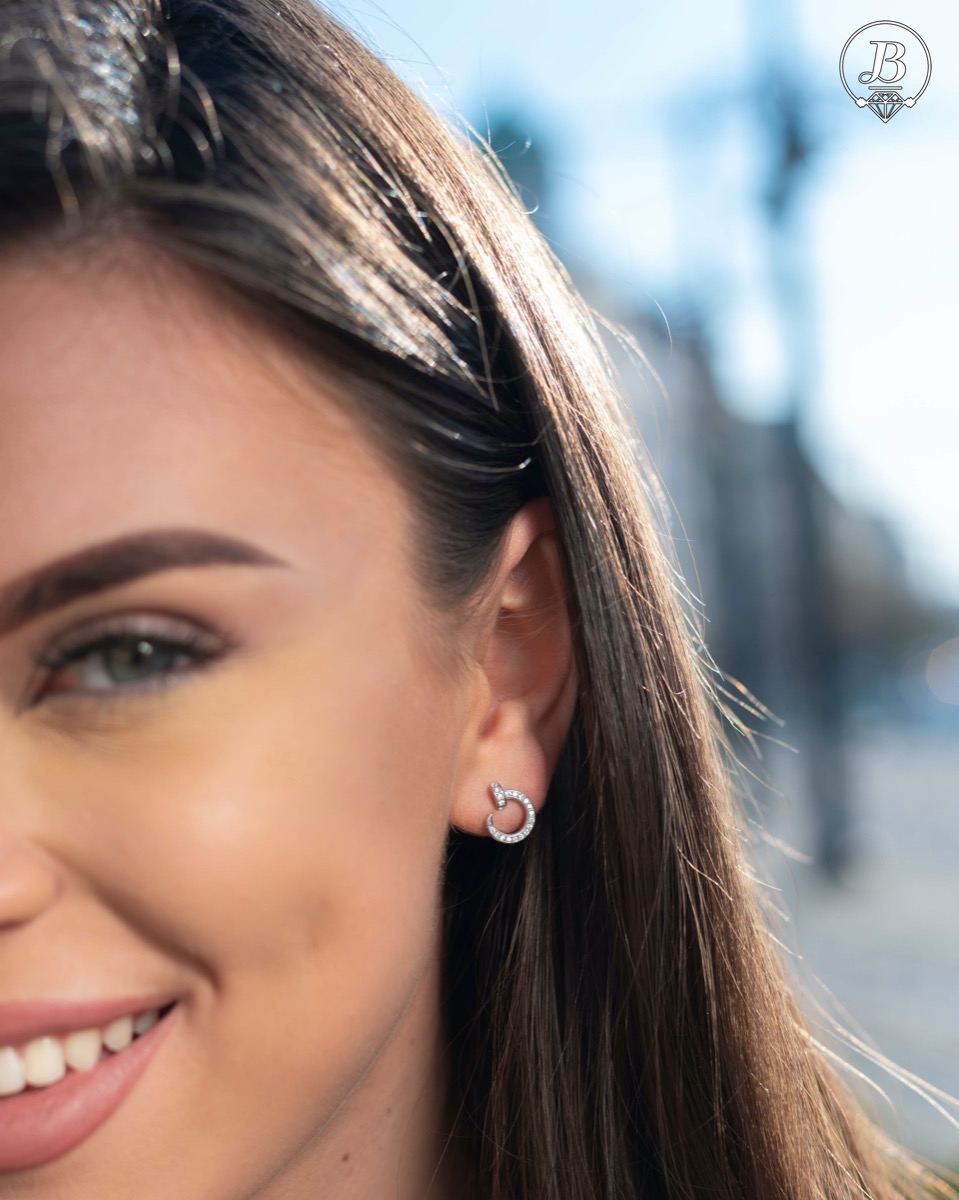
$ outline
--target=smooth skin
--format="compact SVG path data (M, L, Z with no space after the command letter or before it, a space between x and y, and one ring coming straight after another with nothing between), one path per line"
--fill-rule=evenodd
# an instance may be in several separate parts
M284 565L177 566L66 604L0 638L0 1002L168 993L180 1001L179 1025L121 1108L83 1144L51 1164L0 1176L1 1200L425 1200L447 1200L457 1192L456 1164L441 1160L445 1075L439 987L440 875L450 825L485 838L492 780L542 803L573 713L576 683L562 572L550 504L535 500L516 516L477 621L452 635L412 576L410 503L340 390L187 269L133 244L79 259L20 255L0 261L0 589L54 559L111 538L152 529L204 529L251 542ZM106 617L198 628L231 647L217 661L198 667L186 653L126 676L101 649L54 672L33 662L68 634ZM512 802L496 823L510 831L523 815Z

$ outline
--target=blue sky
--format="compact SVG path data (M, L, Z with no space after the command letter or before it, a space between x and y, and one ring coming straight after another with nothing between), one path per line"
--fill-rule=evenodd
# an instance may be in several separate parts
M624 297L670 304L685 281L707 278L724 298L717 332L722 376L739 410L757 417L778 415L781 362L771 325L761 227L750 190L757 161L749 123L737 101L752 81L759 46L769 46L800 71L823 141L805 209L821 358L818 392L808 414L808 435L824 475L841 496L887 516L902 535L917 582L948 601L959 602L959 387L955 384L959 319L959 8L953 0L914 0L894 6L869 0L596 0L589 4L560 0L358 0L333 6L441 110L458 110L479 124L485 107L520 106L543 136L559 146L556 173L564 253L591 262ZM880 18L905 22L921 33L931 52L934 76L920 102L885 125L847 99L838 77L841 46L857 27ZM670 116L691 103L700 114L698 136L678 142Z

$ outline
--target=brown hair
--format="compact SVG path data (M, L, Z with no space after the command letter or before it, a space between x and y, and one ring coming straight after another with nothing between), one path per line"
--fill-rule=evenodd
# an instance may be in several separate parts
M445 978L450 1064L449 1143L469 1166L476 1200L602 1200L707 1195L724 1200L805 1200L952 1194L932 1174L888 1140L845 1089L798 1009L750 876L746 827L735 796L728 725L734 725L657 531L656 478L638 465L638 437L625 418L594 318L527 218L490 152L437 118L376 56L311 0L5 0L0 11L0 236L5 246L92 245L121 231L209 274L302 349L348 373L367 423L403 477L419 513L418 571L444 620L463 621L495 562L507 521L531 497L548 494L554 506L565 567L580 689L576 711L535 837L506 855L492 842L451 832L445 875Z

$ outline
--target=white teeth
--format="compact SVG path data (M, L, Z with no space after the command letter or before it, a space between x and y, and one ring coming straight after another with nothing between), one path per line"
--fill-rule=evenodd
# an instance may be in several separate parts
M15 1094L23 1090L26 1084L26 1078L23 1063L20 1057L12 1047L2 1047L0 1051L0 1096L6 1096Z
M103 1045L114 1052L124 1049L133 1039L133 1017L128 1015L116 1019L109 1024L103 1032Z
M144 1033L157 1023L159 1016L159 1010L155 1009L143 1013L136 1017L133 1023L133 1032L138 1035Z
M68 1034L61 1037L43 1036L34 1039L18 1050L12 1046L0 1047L0 1098L14 1095L24 1090L28 1084L37 1087L46 1087L64 1078L68 1067L77 1072L91 1071L101 1059L103 1047L115 1053L127 1047L134 1037L146 1032L159 1021L159 1010L154 1009L139 1014L135 1020L132 1014L117 1018L102 1029L93 1028Z
M63 1078L66 1073L66 1066L63 1049L58 1039L47 1035L28 1042L24 1050L23 1059L27 1083L37 1086L45 1086L56 1082Z
M100 1031L96 1028L69 1034L64 1040L64 1053L67 1064L76 1071L89 1071L96 1065L100 1058L102 1042Z

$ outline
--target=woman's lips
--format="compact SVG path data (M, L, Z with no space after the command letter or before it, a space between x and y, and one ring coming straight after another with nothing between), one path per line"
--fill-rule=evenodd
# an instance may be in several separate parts
M120 997L109 1000L63 1001L11 1001L0 1004L0 1046L11 1045L42 1035L59 1035L94 1026L101 1027L124 1015L167 1007L176 998L166 993L157 995Z
M115 1112L143 1074L178 1019L180 1006L175 1004L158 1022L123 1049L104 1058L89 1071L69 1072L62 1080L47 1087L34 1088L0 1099L0 1173L23 1170L49 1162L68 1152L92 1134Z

